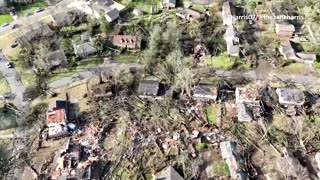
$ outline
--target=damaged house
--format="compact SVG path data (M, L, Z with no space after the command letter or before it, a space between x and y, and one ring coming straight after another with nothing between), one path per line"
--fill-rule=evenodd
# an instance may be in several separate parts
M68 135L68 128L66 122L67 124L67 119L66 110L62 108L54 108L54 109L47 112L46 117L46 124L48 127L48 137L51 138L55 138L63 136Z
M50 70L56 68L60 66L64 66L66 64L67 60L65 55L63 51L59 50L55 50L57 51L50 52L44 55L41 59L35 60L34 65L36 70L37 69L42 70L42 69L46 70Z
M154 177L155 180L183 180L183 179L180 175L172 166L169 166L165 168L161 171L155 174Z
M312 53L301 52L297 52L294 48L296 46L295 42L294 42L290 40L283 40L280 42L280 46L279 49L280 53L284 56L284 59L289 60L293 60L297 62L312 63L316 60L316 54Z
M284 88L278 88L277 87L276 92L278 96L278 100L280 104L285 105L299 105L299 106L303 105L305 101L305 97L304 92L298 89Z
M143 98L156 97L158 95L159 91L159 83L160 85L159 81L153 80L142 80L142 82L141 80L139 84L138 91L139 97Z
M168 9L172 9L176 7L176 0L162 0L160 4L161 8L164 9L164 8Z
M54 161L54 170L51 176L51 180L66 180L70 179L75 180L87 180L91 179L91 163L89 160L83 161L81 161L82 157L86 154L83 150L83 148L80 144L75 142L73 143L68 142L67 147L58 151L55 156Z
M210 84L198 84L200 85L195 86L192 92L192 96L193 98L202 100L209 101L211 100L216 101L218 96L218 87L216 85Z
M224 33L224 38L226 42L227 46L227 51L230 56L234 56L235 57L239 56L239 39L237 35L237 31L236 31L235 27L231 26L227 26L225 34Z
M257 90L253 87L238 87L235 92L236 100L236 104L238 121L243 122L250 122L259 118L260 118L263 112L261 108L260 102L257 98L258 94Z
M248 176L240 167L240 162L241 158L239 153L236 150L236 143L232 141L225 141L220 143L220 149L222 157L225 161L228 166L229 171L232 179L247 180Z

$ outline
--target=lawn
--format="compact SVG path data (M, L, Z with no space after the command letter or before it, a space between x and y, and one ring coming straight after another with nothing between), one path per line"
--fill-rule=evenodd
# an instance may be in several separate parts
M139 57L137 55L127 54L120 54L118 58L119 61L122 62L136 62L137 61Z
M211 105L205 109L205 111L206 117L208 122L213 124L216 125L219 123L218 120L217 116L217 112L219 108L218 109L218 105L214 104Z
M76 67L69 71L65 72L57 70L52 76L47 79L47 83L51 83L52 82L63 78L66 77L72 76L74 74L78 72L84 71L91 68L94 68L101 64L103 61L101 58L97 57L93 57L91 58L87 58L89 59L82 60L78 63L77 67Z
M297 74L304 75L308 74L308 69L306 65L307 64L301 63L292 63L287 66L283 67L284 72L291 74Z
M8 84L7 83L7 82L4 77L0 77L0 96L10 92L10 89Z
M146 1L141 1L135 2L131 1L129 4L129 6L133 7L134 8L138 9L144 12L144 13L148 13L149 15L150 11L151 7L152 7L152 3L157 6L157 9L160 9L160 1L158 0L144 0Z
M3 49L9 46L15 41L16 37L14 32L12 32L5 35L1 36L0 37L0 49Z
M234 65L234 61L230 58L228 54L226 53L227 52L223 53L218 56L217 56L211 58L207 58L205 61L205 65L206 64L212 68L222 69L226 70L230 70L233 66Z
M212 171L214 175L219 176L223 176L230 177L231 174L230 173L227 163L223 160L219 161L214 161L212 165Z
M23 9L19 12L20 17L21 16L23 16L27 13L34 13L37 8L43 8L47 7L47 5L45 1L41 0L39 1L38 1L35 3L21 8Z
M10 15L0 15L0 25L4 23L9 23L13 21L13 17Z

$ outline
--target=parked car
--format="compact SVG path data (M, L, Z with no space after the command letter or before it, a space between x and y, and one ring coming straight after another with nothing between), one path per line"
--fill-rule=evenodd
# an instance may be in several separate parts
M25 13L25 17L27 17L33 15L33 13L28 12L30 13Z
M38 13L44 11L44 9L42 8L37 8L35 11L35 13Z
M14 66L12 62L7 62L6 64L7 68L13 68Z
M3 23L1 26L1 27L5 27L9 25L9 23Z
M14 29L18 27L18 25L17 24L13 24L11 28Z
M14 43L12 43L10 47L13 48L17 47L19 45L16 40Z

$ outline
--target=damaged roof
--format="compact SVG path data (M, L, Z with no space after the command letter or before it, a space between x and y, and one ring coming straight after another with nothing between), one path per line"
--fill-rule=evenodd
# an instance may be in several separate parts
M57 124L61 124L65 123L66 119L66 114L65 109L54 109L56 110L48 111L47 114L47 124L55 123Z
M304 91L299 90L299 89L283 88L277 88L276 91L277 94L279 99L278 99L280 104L289 105L303 105L305 101L305 96L303 92Z
M178 173L172 166L169 166L167 167L161 171L156 175L155 180L183 180L183 179Z
M218 95L218 89L216 85L210 84L200 84L194 88L193 93L193 97L200 98L204 98L216 100Z

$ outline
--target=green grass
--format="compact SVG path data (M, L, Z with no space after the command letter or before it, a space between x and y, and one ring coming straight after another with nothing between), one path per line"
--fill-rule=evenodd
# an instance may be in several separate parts
M119 61L122 62L136 62L137 61L139 57L137 55L127 54L120 54L119 57Z
M41 1L37 1L36 3L23 7L23 10L19 12L19 15L23 16L27 13L35 13L35 10L38 8L43 8L47 7L47 5L45 1L39 0Z
M217 115L218 106L214 104L210 105L210 106L206 108L205 113L206 113L207 121L211 123L216 125L218 124L218 120Z
M308 74L308 67L307 69L306 64L302 63L292 63L287 66L283 67L284 72L291 74L299 74L303 75Z
M58 69L47 79L47 83L50 83L57 80L61 79L65 77L69 77L78 72L84 71L88 69L97 67L99 65L103 62L101 58L97 57L91 57L93 58L84 59L86 60L81 60L77 66L71 70L66 72L64 72Z
M204 12L205 8L206 9L205 5L197 4L192 4L192 7L191 8L196 10L200 12Z
M157 7L157 9L160 9L160 1L158 0L146 0L144 1L130 2L129 5L130 6L134 8L138 9L144 12L145 13L146 13L150 14L150 9L152 6L153 1L154 3Z
M197 146L198 150L203 150L206 146L206 144L204 143L199 142Z
M226 52L224 53L223 53L218 56L212 57L213 58L208 58L205 60L205 64L206 64L212 68L216 68L220 69L229 70L231 69L234 63L234 62L229 56Z
M0 15L0 25L4 23L9 23L13 21L13 17L10 15Z
M1 77L0 80L0 95L3 95L10 92L10 89L8 84L4 77ZM2 101L1 99L0 101Z
M219 161L214 161L212 165L212 171L215 176L224 176L229 177L231 176L227 163L223 160Z

